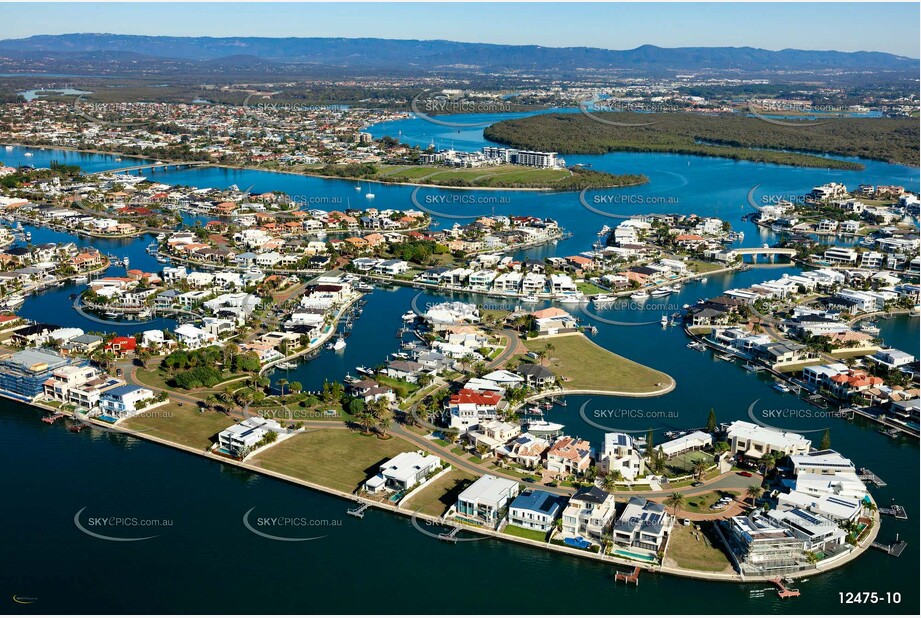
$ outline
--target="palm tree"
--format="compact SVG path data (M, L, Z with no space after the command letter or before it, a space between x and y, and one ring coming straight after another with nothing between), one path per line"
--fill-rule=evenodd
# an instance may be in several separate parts
M677 517L677 511L684 506L686 500L684 495L679 492L674 492L664 500L664 504L669 507L673 507L673 515Z
M774 455L770 453L765 453L759 460L759 462L763 467L765 474L766 475L776 467L776 461Z
M707 468L707 462L702 458L697 458L693 463L692 469L695 477L698 481L701 480L702 477Z
M362 429L362 433L367 434L371 433L371 429L377 421L375 416L368 407L355 414L356 421Z
M622 473L618 470L614 470L601 477L601 488L610 493L615 490L617 482L622 479Z
M755 505L755 501L763 495L764 489L759 485L752 485L747 488L746 493L746 497L751 499L753 507Z
M285 388L288 384L288 380L281 378L283 379L279 379L277 383L279 387L281 392L281 396L284 397L285 393Z

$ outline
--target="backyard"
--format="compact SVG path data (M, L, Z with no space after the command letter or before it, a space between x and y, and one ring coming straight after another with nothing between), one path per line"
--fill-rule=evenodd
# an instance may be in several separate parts
M142 432L152 436L204 450L210 447L216 434L234 424L234 420L220 413L209 411L203 411L191 404L181 404L177 402L171 402L162 406L155 408L148 413L139 415L124 421L118 425L124 428Z
M458 495L477 478L469 473L456 469L449 472L413 495L407 502L405 506L413 510L418 510L426 515L439 516L443 515L448 508L455 503Z

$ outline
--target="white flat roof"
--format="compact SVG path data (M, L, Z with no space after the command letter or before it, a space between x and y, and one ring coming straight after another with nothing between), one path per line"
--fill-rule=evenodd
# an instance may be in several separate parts
M810 441L800 434L775 430L751 423L743 421L734 421L729 427L728 432L729 438L733 437L750 440L763 444L768 444L772 446L784 448L789 447L809 447Z
M510 492L517 489L518 483L512 480L493 476L494 475L484 475L461 493L457 499L468 502L481 502L485 503L498 504L508 497Z

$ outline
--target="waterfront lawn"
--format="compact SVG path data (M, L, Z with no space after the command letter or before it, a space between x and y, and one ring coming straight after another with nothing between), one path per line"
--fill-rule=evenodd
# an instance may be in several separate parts
M564 389L581 390L614 391L632 393L640 393L656 391L673 381L668 375L615 354L599 346L580 333L574 333L569 335L524 341L529 351L542 351L549 342L554 348L548 355L550 359L546 367L562 378L562 385Z
M675 566L679 568L710 572L732 572L732 567L728 558L722 549L711 522L704 522L700 524L701 530L697 531L694 526L674 525L669 541L665 559L666 566Z
M503 530L504 533L540 542L546 542L547 540L548 533L524 528L509 524Z
M384 440L343 429L321 429L305 431L285 440L269 449L254 456L251 461L253 465L337 490L351 493L365 480L377 473L380 464L402 452L417 450L414 446L398 437Z
M200 409L192 404L180 405L176 402L170 402L151 411L149 415L140 415L124 421L118 425L127 429L139 431L152 436L196 448L207 449L213 444L216 434L234 424L234 420L220 413Z
M427 515L440 516L444 514L450 506L456 503L457 497L461 492L475 480L476 476L461 470L454 469L427 486L420 490L409 499L406 504L407 508L419 511Z
M586 295L591 295L598 294L607 292L605 290L592 283L585 281L576 282L576 286L579 291Z
M400 399L405 399L411 395L420 388L418 384L413 384L409 382L378 374L375 378L380 384L391 387Z

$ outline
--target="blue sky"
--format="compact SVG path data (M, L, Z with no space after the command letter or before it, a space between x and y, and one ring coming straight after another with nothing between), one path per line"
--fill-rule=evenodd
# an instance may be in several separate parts
M320 36L431 39L517 44L537 44L550 47L577 46L628 49L647 43L667 47L698 46L748 46L775 49L789 48L882 51L918 58L919 54L919 3L798 3L774 4L676 3L566 4L562 3L372 4L147 3L97 4L0 4L0 39L45 34L81 32L190 36Z

